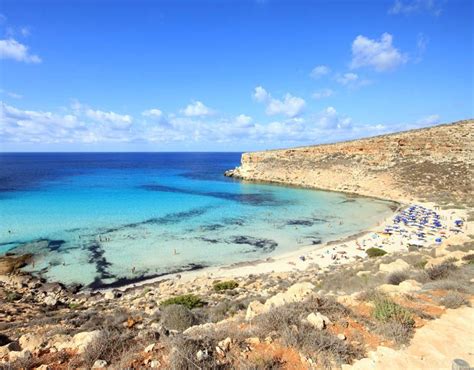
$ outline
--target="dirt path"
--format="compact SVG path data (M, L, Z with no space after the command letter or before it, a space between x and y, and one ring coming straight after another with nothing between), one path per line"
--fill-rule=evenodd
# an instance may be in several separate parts
M370 352L368 358L361 359L352 365L343 366L343 370L392 369L451 369L453 359L460 358L468 362L470 366L474 366L474 308L464 307L454 310L449 310L440 319L430 322L416 332L409 346L402 350L398 351L385 347L378 347L377 351Z

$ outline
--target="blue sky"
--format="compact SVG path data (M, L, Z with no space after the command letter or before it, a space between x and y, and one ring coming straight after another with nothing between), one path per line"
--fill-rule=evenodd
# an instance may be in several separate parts
M43 1L3 0L0 10L0 100L0 151L243 151L337 141L453 121L473 117L473 44L474 2L450 0L329 1L281 1L271 0L239 1L91 1Z

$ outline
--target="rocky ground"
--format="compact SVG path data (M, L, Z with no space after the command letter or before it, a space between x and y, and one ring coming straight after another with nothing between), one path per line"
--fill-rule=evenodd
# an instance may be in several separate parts
M242 369L401 368L450 368L453 360L458 357L474 365L472 334L474 291L474 245L472 234L464 238L420 248L412 247L405 252L376 255L347 264L323 266L310 263L306 269L248 275L227 280L218 280L207 273L190 280L179 276L123 291L87 292L38 279L21 272L21 267L28 262L29 256L8 256L0 259L0 369L32 368L47 369L96 368ZM267 180L367 194L397 200L437 198L444 207L463 207L472 212L470 183L468 177L472 170L472 131L474 121L463 122L431 129L346 143L243 156L243 166L233 174L249 179ZM323 174L345 180L340 187L326 179L322 187ZM454 137L434 142L436 129ZM435 184L428 180L431 172L437 175ZM402 175L397 168L413 168ZM383 184L376 193L376 182ZM355 161L361 165L353 170Z

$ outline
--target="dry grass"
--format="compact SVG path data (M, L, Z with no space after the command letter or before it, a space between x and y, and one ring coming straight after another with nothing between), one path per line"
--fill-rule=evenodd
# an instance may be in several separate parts
M82 367L91 368L95 361L99 360L103 360L110 364L118 363L134 346L135 343L133 334L123 328L122 330L115 328L106 328L101 331L101 335L87 346L84 352L81 356L74 359L70 364L71 368L78 367Z

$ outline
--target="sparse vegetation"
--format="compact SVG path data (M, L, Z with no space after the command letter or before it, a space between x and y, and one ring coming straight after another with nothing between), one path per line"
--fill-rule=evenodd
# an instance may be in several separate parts
M182 305L188 308L188 309L192 309L197 307L201 307L205 305L205 302L199 297L195 295L191 294L186 294L167 299L161 302L160 306L177 305Z
M99 360L103 360L110 364L116 362L126 353L130 350L134 341L131 333L115 328L107 328L102 330L100 336L87 346L80 359L75 360L81 362L75 365L81 365L87 368L91 368L95 361Z
M228 280L230 281L217 282L213 284L213 287L216 292L220 292L228 290L232 290L238 287L240 285L234 280Z
M164 326L168 329L174 330L183 331L196 323L196 319L190 309L183 305L172 304L164 307L161 316L161 320Z
M414 325L414 321L411 313L406 309L388 298L382 298L378 297L374 302L375 305L373 313L374 318L380 321L385 323L390 322L397 322L408 327L412 327Z
M442 263L431 267L425 270L430 280L436 280L443 279L447 278L452 271L456 270L457 267L450 261L446 261Z
M403 271L398 271L400 272L394 272L388 275L386 281L387 279L387 283L393 285L398 285L409 278L409 274L407 272Z
M465 297L461 294L457 292L448 292L448 294L444 297L440 299L440 303L446 307L447 308L455 309L460 307L464 305L468 305L469 301L465 299Z
M372 248L367 249L366 252L369 257L372 258L383 256L387 254L387 252L379 248L372 247Z

